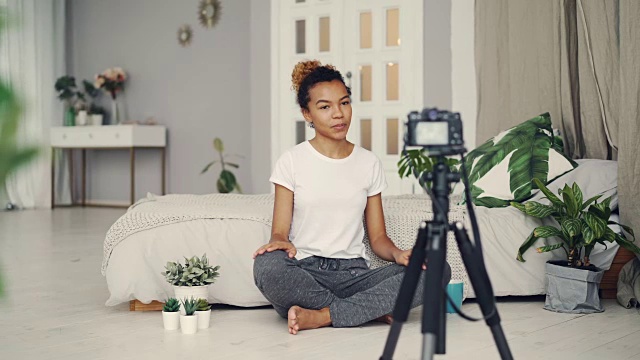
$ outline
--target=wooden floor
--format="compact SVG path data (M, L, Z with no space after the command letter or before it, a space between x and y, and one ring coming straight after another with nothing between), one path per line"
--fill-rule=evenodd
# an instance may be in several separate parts
M54 211L0 212L0 260L8 294L0 302L0 359L316 359L377 359L381 353L388 330L388 325L374 324L348 329L327 328L302 332L296 336L288 334L285 322L271 308L248 309L217 307L213 311L211 328L193 335L184 335L177 331L163 331L161 314L157 312L129 312L129 304L112 307L104 307L108 294L105 279L99 274L104 235L109 226L122 214L123 210L92 209L58 209ZM544 298L502 299L498 308L515 359L640 359L640 315L637 310L625 310L613 300L605 300L605 313L590 315L572 315L553 313L542 309ZM487 327L482 323L469 323L451 314L448 318L447 347L446 359L497 359L498 355ZM394 359L419 359L421 342L419 310L412 312L410 320L404 327ZM477 305L465 302L464 310L477 314Z

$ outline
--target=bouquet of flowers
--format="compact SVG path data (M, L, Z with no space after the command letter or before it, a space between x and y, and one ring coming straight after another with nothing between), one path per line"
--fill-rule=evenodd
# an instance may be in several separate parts
M118 67L110 68L103 71L102 73L95 76L95 87L99 89L103 89L109 92L112 98L112 99L116 99L117 93L123 91L124 87L124 83L127 78L127 76L123 69Z

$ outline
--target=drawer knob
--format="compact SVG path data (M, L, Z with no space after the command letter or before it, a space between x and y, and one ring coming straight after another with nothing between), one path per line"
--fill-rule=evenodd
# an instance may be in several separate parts
M65 135L64 133L62 136L63 139L66 139L67 137L66 133Z
M93 134L89 133L91 134L88 134L89 138L92 139L93 138Z
M115 139L116 137L117 139L120 137L119 133L116 133L115 135Z

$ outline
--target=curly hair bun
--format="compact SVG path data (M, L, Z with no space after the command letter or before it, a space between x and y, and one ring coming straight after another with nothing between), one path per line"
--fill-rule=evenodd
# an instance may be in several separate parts
M320 61L316 60L311 60L309 61L302 61L297 63L294 68L291 75L292 79L292 87L296 92L299 91L301 85L305 78L312 72L320 67L325 67L330 69L335 70L335 67L328 65L322 65Z

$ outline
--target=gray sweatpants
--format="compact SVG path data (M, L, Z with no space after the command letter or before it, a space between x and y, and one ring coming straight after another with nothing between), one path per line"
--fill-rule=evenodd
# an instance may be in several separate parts
M314 256L299 260L289 258L284 251L279 250L261 255L254 260L254 279L256 285L268 301L272 304L279 315L286 318L290 307L296 305L303 308L316 310L329 307L333 327L346 327L357 326L392 312L403 277L405 267L395 264L369 270L364 259L333 259ZM423 270L411 307L421 306L423 300L424 272ZM448 283L451 276L451 270L448 263L444 270L443 283Z

